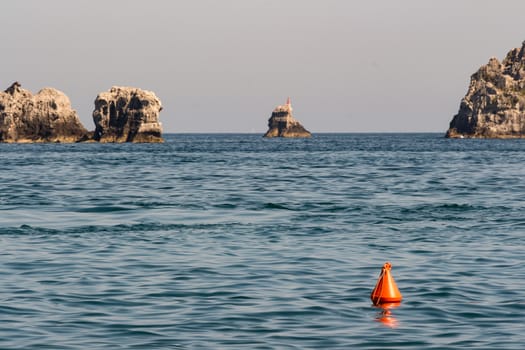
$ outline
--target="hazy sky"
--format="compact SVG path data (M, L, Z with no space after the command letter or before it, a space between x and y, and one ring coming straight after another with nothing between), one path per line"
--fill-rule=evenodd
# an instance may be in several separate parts
M114 85L134 86L154 91L165 106L160 117L166 132L265 132L272 109L291 95L295 116L312 132L370 132L445 131L467 89L471 74L492 56L502 59L511 48L520 46L525 37L525 0L361 0L104 0L25 0L21 1L2 1L0 8L0 33L1 41L0 88L5 89L15 80L35 93L45 86L55 87L69 96L82 121L88 129L94 129L91 115L96 95Z

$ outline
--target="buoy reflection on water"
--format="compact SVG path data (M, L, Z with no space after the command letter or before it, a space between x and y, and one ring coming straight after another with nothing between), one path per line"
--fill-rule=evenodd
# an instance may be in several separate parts
M399 324L399 322L395 316L393 315L392 310L393 309L401 305L399 304L401 303L386 303L376 307L381 310L377 312L375 319L378 322L382 323L382 324L391 328L396 328Z

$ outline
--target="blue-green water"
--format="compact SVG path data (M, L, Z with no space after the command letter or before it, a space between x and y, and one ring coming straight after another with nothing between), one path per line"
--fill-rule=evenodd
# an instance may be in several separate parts
M0 349L410 349L522 349L525 343L525 274L523 264L525 229L525 140L446 140L439 134L322 134L306 140L264 139L259 135L167 135L165 144L72 144L0 145ZM389 314L372 306L369 297L384 261L392 261L394 276L405 300Z

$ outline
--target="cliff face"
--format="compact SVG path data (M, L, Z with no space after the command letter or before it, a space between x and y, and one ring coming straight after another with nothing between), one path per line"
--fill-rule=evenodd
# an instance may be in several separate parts
M94 140L102 142L163 142L162 133L162 127L159 121L159 114L162 109L161 101L152 92L130 87L112 87L109 91L100 93L95 100L95 109L93 113L93 118L96 128L94 134Z
M482 66L477 72L472 75L468 92L461 102L458 114L453 117L446 135L451 138L473 137L480 138L513 138L525 136L525 41L521 48L512 49L501 63L495 58L491 58L487 65Z
M19 83L15 82L4 92L0 92L0 142L18 142L22 143L37 142L76 142L87 138L87 131L82 125L75 111L71 107L70 100L64 93L52 88L44 88L34 95L29 91L21 88Z
M304 128L292 115L293 108L291 107L290 98L285 105L276 107L273 112L268 122L269 129L263 137L275 137L300 138L311 137L311 133Z

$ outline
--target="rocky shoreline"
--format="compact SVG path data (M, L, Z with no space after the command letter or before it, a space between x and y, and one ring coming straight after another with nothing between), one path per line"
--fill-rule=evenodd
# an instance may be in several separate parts
M152 92L130 87L113 87L107 92L100 93L95 100L95 108L93 115L95 130L90 132L82 125L76 111L72 109L69 98L62 92L53 88L44 88L34 95L29 91L21 87L20 83L15 82L3 92L0 92L0 142L7 143L36 143L53 142L58 143L93 142L115 142L156 143L163 142L162 133L162 126L159 120L159 114L162 109L161 101Z

